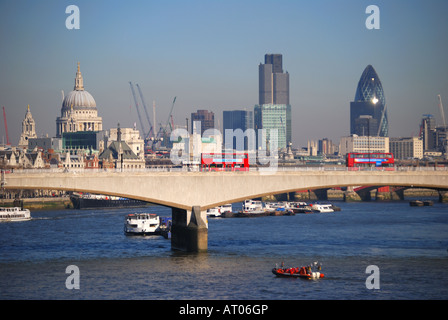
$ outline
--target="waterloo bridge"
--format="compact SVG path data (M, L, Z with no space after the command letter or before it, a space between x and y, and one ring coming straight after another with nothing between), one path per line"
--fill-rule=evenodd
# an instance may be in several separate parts
M261 168L255 171L243 172L196 172L169 170L116 171L78 170L25 170L8 173L2 172L2 187L8 189L41 189L71 191L110 195L136 199L172 208L172 219L173 219L171 244L173 249L197 252L207 250L208 234L206 219L206 210L221 205L264 196L304 190L357 186L391 186L428 188L438 190L442 197L448 197L448 170L444 168L402 168L389 171L385 170L350 171L346 168Z

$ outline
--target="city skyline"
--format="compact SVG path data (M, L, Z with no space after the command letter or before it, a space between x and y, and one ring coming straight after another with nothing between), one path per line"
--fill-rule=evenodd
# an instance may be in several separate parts
M293 147L305 146L307 141L328 138L335 141L350 134L350 106L361 71L371 64L380 76L386 95L390 137L417 135L423 114L433 114L440 125L437 94L448 106L447 20L444 14L448 8L447 1L362 1L346 0L336 3L329 1L304 2L298 1L192 1L187 3L172 0L163 2L145 1L112 2L64 1L3 1L0 5L0 39L2 46L0 65L0 105L5 107L11 144L17 145L28 104L35 120L37 135L55 136L56 124L62 105L61 89L66 95L72 90L77 61L81 63L85 89L95 98L104 129L115 127L118 121L122 127L130 127L139 122L129 87L129 81L140 84L147 103L155 101L158 122L166 122L173 98L177 97L173 115L175 125L185 125L185 119L197 110L204 109L216 113L215 124L222 126L223 110L252 110L258 102L258 67L266 53L282 53L284 70L291 75L290 90ZM380 10L380 30L368 30L365 25L368 15L364 12L369 4L376 4ZM66 29L66 6L78 5L80 12L80 30ZM273 11L281 23L269 23L262 18L272 16ZM0 129L0 136L5 139L4 125Z

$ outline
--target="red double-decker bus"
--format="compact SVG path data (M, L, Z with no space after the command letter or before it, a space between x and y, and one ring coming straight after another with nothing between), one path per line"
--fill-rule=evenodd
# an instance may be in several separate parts
M394 158L392 153L348 153L346 157L346 163L347 167L360 167L358 168L367 167L371 167L394 168Z
M200 170L203 171L249 171L249 157L247 153L202 153L201 156L201 165Z

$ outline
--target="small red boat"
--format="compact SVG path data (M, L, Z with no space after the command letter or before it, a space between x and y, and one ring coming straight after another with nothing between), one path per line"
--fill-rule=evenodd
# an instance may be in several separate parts
M312 272L311 267L283 268L273 268L272 271L276 276L283 277L303 278L306 279L317 279L324 278L324 274L320 272L320 267L319 265L318 271Z

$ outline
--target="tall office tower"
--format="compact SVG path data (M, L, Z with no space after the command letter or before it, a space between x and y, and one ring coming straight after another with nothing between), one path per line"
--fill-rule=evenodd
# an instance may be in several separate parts
M436 135L436 129L434 116L430 114L424 114L422 120L420 127L420 138L422 139L423 143L423 151L432 151L436 149L437 142Z
M194 122L198 120L201 124L201 135L208 129L213 129L214 127L214 113L206 110L199 110L195 113L191 113L191 133L194 133Z
M237 151L242 151L247 150L250 146L248 139L252 138L246 134L248 134L247 129L253 129L253 111L237 110L233 111L223 111L223 128L224 146L226 146L226 130L231 129L235 134L233 135L232 148ZM241 132L237 133L234 131L241 128ZM237 140L242 137L242 142ZM241 136L238 135L241 134Z
M268 104L282 104L289 105L289 73L284 73L282 67L282 54L265 54L265 64L259 64L259 105Z
M278 139L278 148L286 148L291 141L291 109L289 97L289 72L283 72L282 63L282 54L265 54L265 64L259 64L259 104L255 106L254 113L254 117L255 129L271 129L277 129ZM270 139L268 130L266 139Z
M362 74L357 87L354 101L350 103L350 133L362 136L375 136L388 137L388 119L385 98L381 82L376 72L372 66L368 65Z

